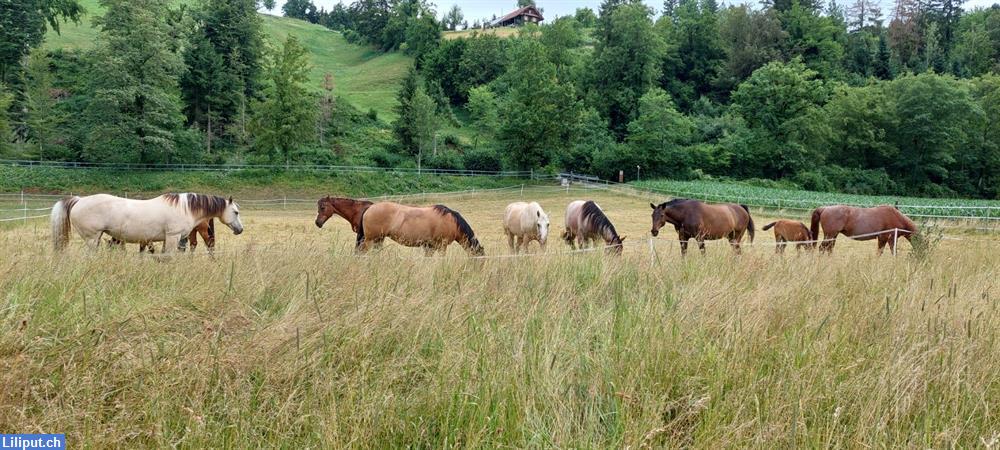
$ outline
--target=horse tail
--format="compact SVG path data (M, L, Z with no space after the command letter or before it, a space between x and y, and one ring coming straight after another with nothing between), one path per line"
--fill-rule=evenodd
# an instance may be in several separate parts
M356 243L356 251L360 249L365 239L364 224L364 217L366 213L370 207L370 205L364 208L361 212L361 216L359 219L359 224L357 228Z
M755 232L755 228L753 220L748 206L741 204L740 206L747 212L748 216L748 226L747 230L749 235L749 243L753 243Z
M775 226L777 222L772 222L768 224L767 224L761 228L762 231L766 231L770 229L774 226Z
M814 210L811 215L811 224L810 231L812 236L811 240L813 240L812 246L816 247L818 243L819 229L821 216L824 209L823 207L819 207Z
M64 249L68 243L71 227L70 214L73 207L80 198L75 196L63 198L54 204L50 217L54 249L60 251Z

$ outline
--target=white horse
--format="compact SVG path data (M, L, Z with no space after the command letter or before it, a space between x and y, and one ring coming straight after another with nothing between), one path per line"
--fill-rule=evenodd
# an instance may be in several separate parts
M507 235L510 249L515 252L519 251L522 247L526 248L529 242L533 240L538 241L544 250L549 228L549 217L537 202L526 203L521 201L507 205L503 222L504 230ZM515 238L517 238L517 244L515 249Z
M199 223L216 217L237 235L244 231L239 216L239 206L230 198L191 193L177 194L170 193L148 200L127 199L105 194L98 194L85 197L67 197L57 202L53 207L51 215L52 236L55 250L63 250L68 243L70 230L73 226L91 249L97 249L100 245L102 235L106 233L122 243L164 242L163 253L169 253L177 249L179 241L187 236Z

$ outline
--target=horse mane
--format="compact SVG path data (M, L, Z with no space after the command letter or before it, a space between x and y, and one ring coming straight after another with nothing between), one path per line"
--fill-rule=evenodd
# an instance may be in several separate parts
M478 242L471 227L468 223L458 212L440 204L432 206L434 210L443 215L451 215L453 218L460 232L470 244L477 243Z
M659 207L663 207L674 206L687 202L692 201L691 199L683 198L675 198L660 204Z
M613 238L619 236L614 226L596 203L591 200L589 200L584 203L582 210L582 218L586 221L590 223L592 228L597 231L600 231L602 235L606 232L610 232Z
M194 215L207 216L214 216L222 214L226 209L228 202L224 197L212 195L189 193L183 194L169 193L163 195L164 200L172 206L178 206L182 194L186 199L186 206L188 211Z

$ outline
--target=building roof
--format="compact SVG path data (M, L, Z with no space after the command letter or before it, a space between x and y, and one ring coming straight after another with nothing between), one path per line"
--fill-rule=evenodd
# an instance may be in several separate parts
M534 5L529 5L515 10L508 14L491 22L491 25L496 25L513 19L521 15L528 16L537 17L539 22L545 19Z

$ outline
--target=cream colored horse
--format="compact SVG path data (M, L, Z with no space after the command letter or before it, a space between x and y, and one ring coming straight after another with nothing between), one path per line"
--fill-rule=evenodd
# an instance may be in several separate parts
M537 202L516 202L509 204L506 208L503 223L504 230L508 238L510 250L516 252L520 251L522 247L526 248L531 241L538 241L544 251L549 229L549 217Z
M187 236L197 225L212 218L216 218L233 230L235 235L244 232L239 215L239 205L229 198L199 194L185 193L181 194L165 194L150 200L132 200L105 194L100 194L83 197L68 197L61 200L52 207L51 220L53 244L56 250L63 250L68 243L70 230L73 226L91 249L100 247L102 235L106 233L116 240L126 243L164 242L163 253L169 253L177 249L180 239Z

